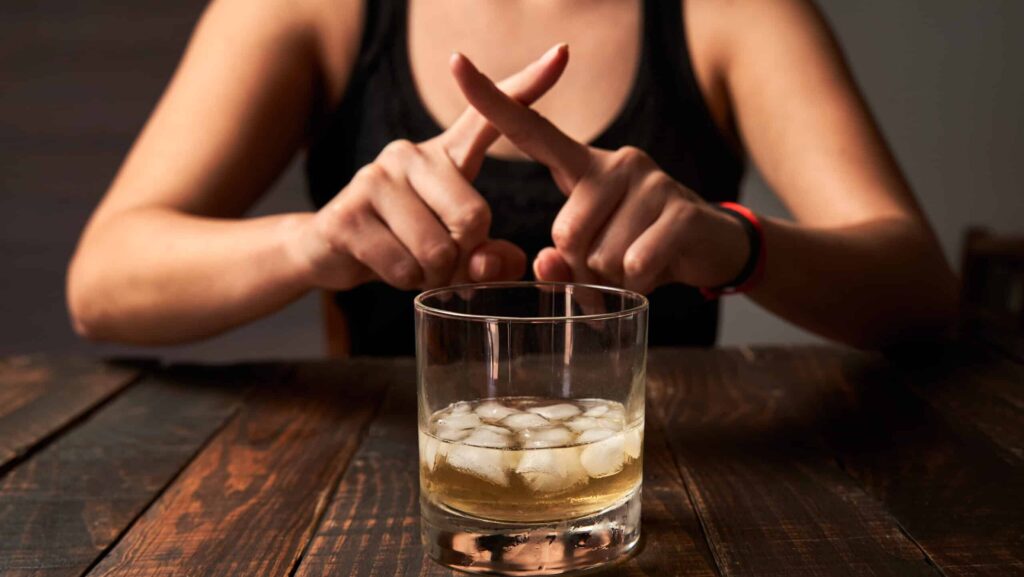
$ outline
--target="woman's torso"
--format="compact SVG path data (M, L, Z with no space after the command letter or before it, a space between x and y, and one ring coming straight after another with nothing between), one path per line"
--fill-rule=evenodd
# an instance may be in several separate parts
M650 0L640 3L602 0L545 3L450 0L446 2L414 2L411 11L405 0L368 0L363 7L364 24L360 52L343 97L315 133L306 164L313 202L320 208L343 188L358 168L372 161L387 143L399 138L420 141L433 137L454 120L465 104L443 65L452 49L459 48L496 79L510 74L555 42L568 41L572 55L570 67L557 87L537 105L538 110L575 138L609 150L630 144L646 151L666 173L711 201L735 200L743 168L742 160L722 132L703 95L686 42L679 0ZM550 244L550 227L564 200L544 167L521 158L507 142L499 141L491 150L474 185L489 202L494 215L491 236L516 242L531 257ZM373 282L336 296L348 319L353 353L393 355L413 353L413 294ZM651 294L650 345L711 345L715 339L718 306L703 300L694 288L671 284Z

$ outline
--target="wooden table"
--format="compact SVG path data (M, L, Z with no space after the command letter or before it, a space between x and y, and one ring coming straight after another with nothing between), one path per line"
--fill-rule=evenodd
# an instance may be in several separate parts
M414 363L406 359L198 366L102 362L55 357L17 357L0 361L0 576L450 575L422 555L419 537ZM642 548L609 575L895 575L1024 575L1024 365L977 348L943 346L898 361L824 347L651 351L649 374Z

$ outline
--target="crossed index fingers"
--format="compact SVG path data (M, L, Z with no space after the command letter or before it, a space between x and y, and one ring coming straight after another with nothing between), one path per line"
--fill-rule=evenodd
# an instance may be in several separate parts
M479 111L470 105L457 120L443 133L438 137L440 144L454 163L470 181L475 178L487 150L501 134ZM558 80L565 68L568 58L568 52L566 44L560 44L547 51L544 55L515 74L501 81L498 86L501 91L508 93L511 99L529 105L545 94Z
M507 138L523 152L549 168L560 188L568 194L586 173L590 166L591 154L587 146L574 140L532 109L516 101L501 90L463 55L457 53L452 56L450 65L455 78L470 104Z

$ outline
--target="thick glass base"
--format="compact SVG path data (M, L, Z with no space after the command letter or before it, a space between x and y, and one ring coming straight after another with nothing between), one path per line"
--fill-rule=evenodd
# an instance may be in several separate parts
M640 535L641 494L639 489L627 499L596 514L571 520L531 524L495 522L472 518L438 505L421 496L421 534L424 547L431 558L454 569L474 573L501 575L560 575L585 573L625 559L638 543Z

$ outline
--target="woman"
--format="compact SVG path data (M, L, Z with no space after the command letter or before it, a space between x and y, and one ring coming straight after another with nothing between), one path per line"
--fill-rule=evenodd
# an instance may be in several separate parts
M331 289L349 320L355 354L403 354L412 352L411 291L452 283L522 278L528 265L538 279L619 285L651 293L651 344L713 344L718 305L701 294L739 288L773 313L826 337L867 348L944 328L954 309L957 282L860 97L823 20L807 0L547 0L215 0L205 13L173 80L89 224L69 270L68 302L77 332L89 338L148 344L181 342L212 335L268 314L313 289ZM248 219L240 218L303 146L315 212ZM790 222L719 210L714 203L735 200L746 154L753 159L797 220ZM499 91L482 72L506 80Z

